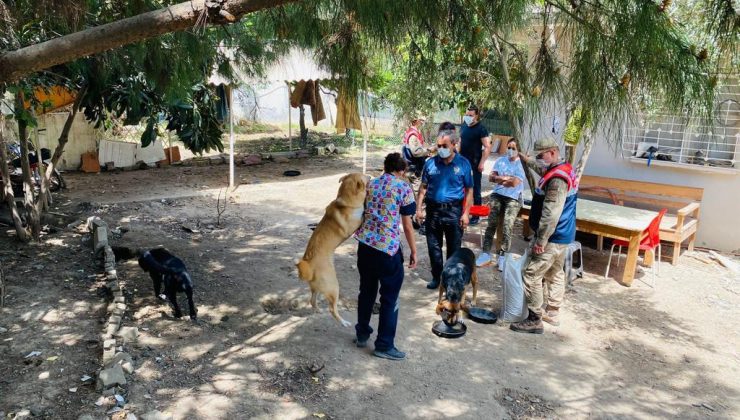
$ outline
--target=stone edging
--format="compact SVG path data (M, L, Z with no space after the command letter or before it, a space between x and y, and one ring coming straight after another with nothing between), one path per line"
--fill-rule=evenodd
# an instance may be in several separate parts
M110 407L111 403L115 404L108 413L122 411L125 401L123 397L117 393L117 387L122 387L127 384L126 375L131 375L135 370L132 357L123 351L123 346L135 342L138 336L138 327L122 327L121 324L127 307L123 290L118 280L115 257L114 253L108 241L109 235L109 228L106 222L97 217L90 217L87 221L88 230L92 233L93 241L94 258L102 260L102 266L107 281L106 286L113 300L107 305L107 321L101 336L103 342L102 365L97 377L96 390L101 391L103 395L96 405ZM109 397L114 397L114 401L105 401Z

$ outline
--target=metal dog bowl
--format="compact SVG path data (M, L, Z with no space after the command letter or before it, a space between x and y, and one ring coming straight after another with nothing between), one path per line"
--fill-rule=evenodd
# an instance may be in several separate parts
M497 320L497 315L493 312L489 310L483 308L477 307L470 307L468 313L468 318L478 323L489 324L494 324Z
M453 326L449 326L443 320L439 320L434 322L432 328L432 332L436 335L443 338L459 338L465 335L467 328L465 324L460 322Z

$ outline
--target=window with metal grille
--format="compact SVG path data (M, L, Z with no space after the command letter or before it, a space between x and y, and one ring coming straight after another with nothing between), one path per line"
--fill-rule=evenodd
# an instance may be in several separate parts
M640 116L638 124L629 125L625 131L626 136L623 143L624 155L636 161L645 159L649 165L652 163L684 166L688 168L723 168L740 172L740 88L737 84L724 84L720 89L714 123L710 125L691 123L687 124L683 115L673 115L662 113Z

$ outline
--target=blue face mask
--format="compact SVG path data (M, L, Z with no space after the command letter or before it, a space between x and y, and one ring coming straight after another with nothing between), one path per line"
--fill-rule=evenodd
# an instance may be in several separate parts
M469 115L465 115L463 118L463 120L468 126L472 125L474 121L474 117Z
M438 154L441 158L445 159L450 157L451 153L451 150L448 148L441 148L439 149L438 150Z

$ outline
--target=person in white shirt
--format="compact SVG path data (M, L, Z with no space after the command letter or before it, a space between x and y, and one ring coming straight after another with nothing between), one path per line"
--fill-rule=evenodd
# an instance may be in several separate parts
M526 183L526 174L518 156L517 143L513 138L507 142L507 155L497 159L488 180L495 184L490 201L491 209L484 237L483 249L476 261L477 266L486 266L494 262L490 253L493 242L493 237L498 224L499 217L503 214L503 227L501 247L498 251L498 258L496 262L500 271L502 270L504 254L509 251L514 223L522 206L522 192Z

